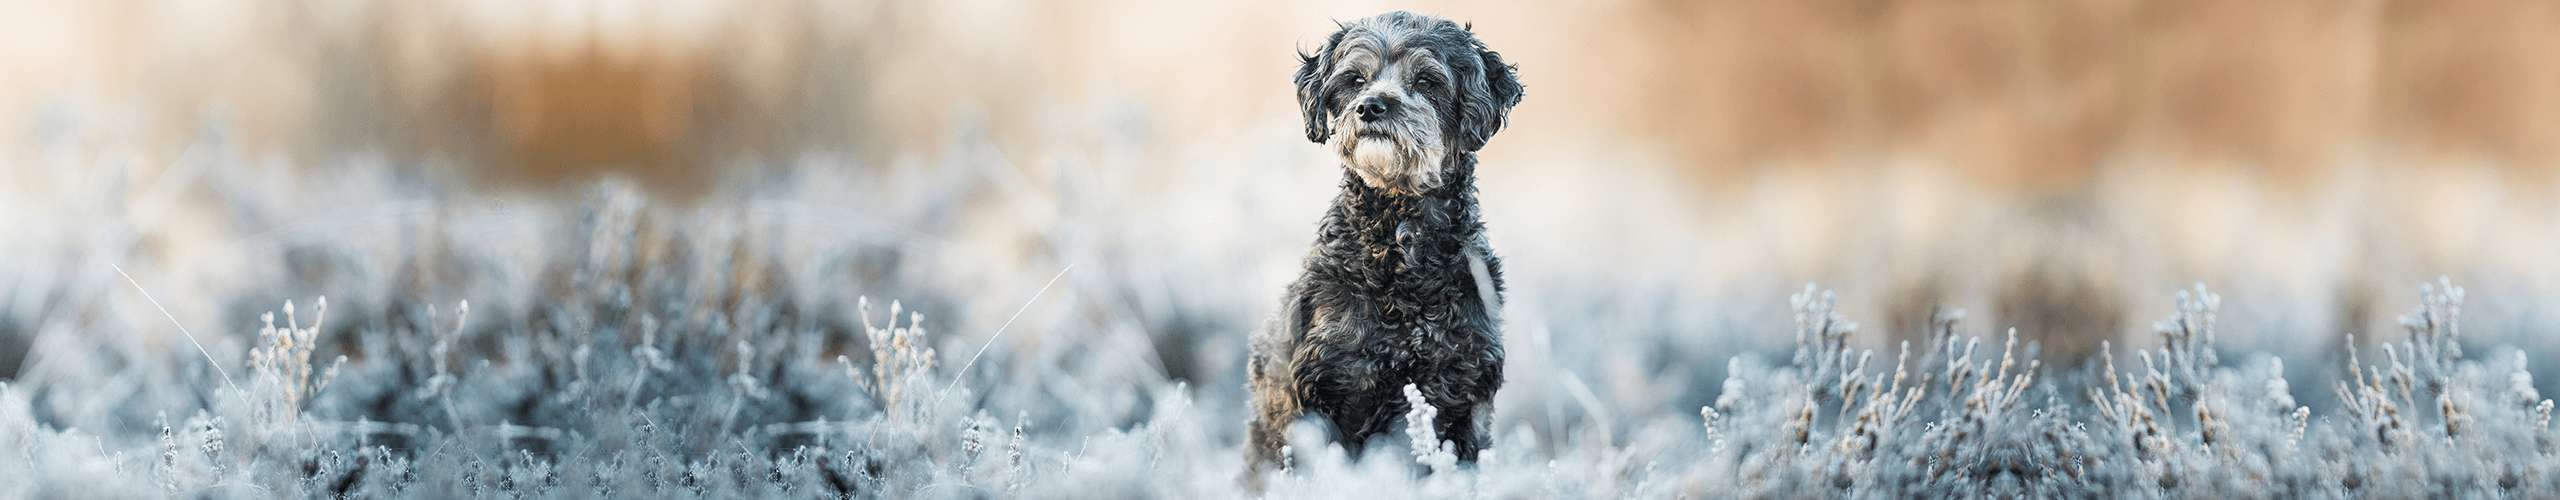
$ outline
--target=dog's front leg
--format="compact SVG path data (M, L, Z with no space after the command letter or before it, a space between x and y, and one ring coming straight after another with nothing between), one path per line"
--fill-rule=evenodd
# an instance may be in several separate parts
M1284 450L1288 443L1287 432L1304 411L1292 358L1310 323L1311 308L1300 285L1293 285L1283 299L1283 309L1266 328L1252 339L1247 367L1249 419L1246 438L1244 482L1251 491L1261 491L1265 474L1285 468Z
M1474 463L1480 451L1490 446L1490 418L1493 406L1489 402L1446 409L1437 428L1442 437L1452 445L1452 451L1462 463Z

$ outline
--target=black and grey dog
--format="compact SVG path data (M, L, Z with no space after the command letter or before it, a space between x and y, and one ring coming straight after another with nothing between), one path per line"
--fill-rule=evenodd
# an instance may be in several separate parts
M1502 295L1500 264L1486 241L1475 194L1476 153L1505 124L1507 113L1523 96L1514 70L1463 26L1444 19L1400 11L1341 24L1316 54L1302 54L1295 82L1308 137L1338 155L1345 172L1338 197L1323 219L1303 276L1289 287L1277 317L1252 340L1248 372L1252 417L1247 436L1248 483L1279 462L1287 428L1302 417L1317 417L1330 427L1333 439L1357 453L1374 436L1394 426L1408 409L1401 387L1412 383L1439 412L1436 431L1466 461L1488 446L1491 405L1504 376L1498 311Z

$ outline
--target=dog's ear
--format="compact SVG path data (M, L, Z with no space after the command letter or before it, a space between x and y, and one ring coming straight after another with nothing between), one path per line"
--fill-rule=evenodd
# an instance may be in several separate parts
M1343 31L1338 29L1312 54L1302 52L1298 55L1301 63L1293 78L1298 100L1304 117L1306 134L1311 142L1323 143L1331 134L1330 119L1331 107L1327 102L1330 93L1325 88L1333 58L1332 54L1336 44L1343 38Z
M1523 88L1517 79L1516 68L1504 62L1500 55L1486 47L1480 40L1474 43L1481 60L1477 68L1480 74L1464 79L1461 128L1462 140L1467 151L1480 150L1507 122L1507 115L1523 97Z

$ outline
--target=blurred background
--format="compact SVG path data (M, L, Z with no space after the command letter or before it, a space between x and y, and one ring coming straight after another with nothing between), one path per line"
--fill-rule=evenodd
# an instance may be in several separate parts
M653 259L692 260L743 296L778 295L830 312L863 295L935 314L952 352L985 343L1018 310L1025 315L998 350L1132 352L1057 363L1128 364L1131 377L1231 390L1241 379L1242 340L1293 275L1341 173L1300 134L1288 74L1339 21L1404 8L1462 20L1518 67L1528 95L1486 150L1481 185L1494 245L1511 260L1514 362L1567 367L1568 385L1516 368L1510 398L1552 402L1547 392L1598 386L1612 408L1674 408L1713 386L1727 353L1781 349L1788 342L1783 297L1809 281L1835 287L1870 343L1909 336L1937 309L1964 309L1980 334L2015 327L2058 364L2096 351L2099 340L2147 344L2150 321L2168 315L2173 291L2200 281L2226 293L2225 348L2324 357L2346 337L2392 336L2417 284L2443 274L2472 288L2472 335L2482 342L2530 342L2560 281L2560 58L2560 3L2545 1L1831 1L1357 2L651 1L0 1L0 270L0 378L73 380L185 344L166 327L171 318L237 353L261 313L285 299L327 294L342 308L389 311L466 299L504 325L528 323L567 264L595 258L592 241L629 242L638 273ZM108 265L128 271L173 317L165 320Z

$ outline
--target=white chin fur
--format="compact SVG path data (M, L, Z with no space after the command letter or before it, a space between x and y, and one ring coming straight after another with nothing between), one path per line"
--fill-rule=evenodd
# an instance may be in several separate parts
M1344 161L1364 182L1372 187L1402 194L1410 194L1429 189L1436 184L1437 169L1430 167L1438 163L1437 158L1424 158L1426 152L1406 151L1390 139L1370 137L1353 139L1357 142L1345 152Z

